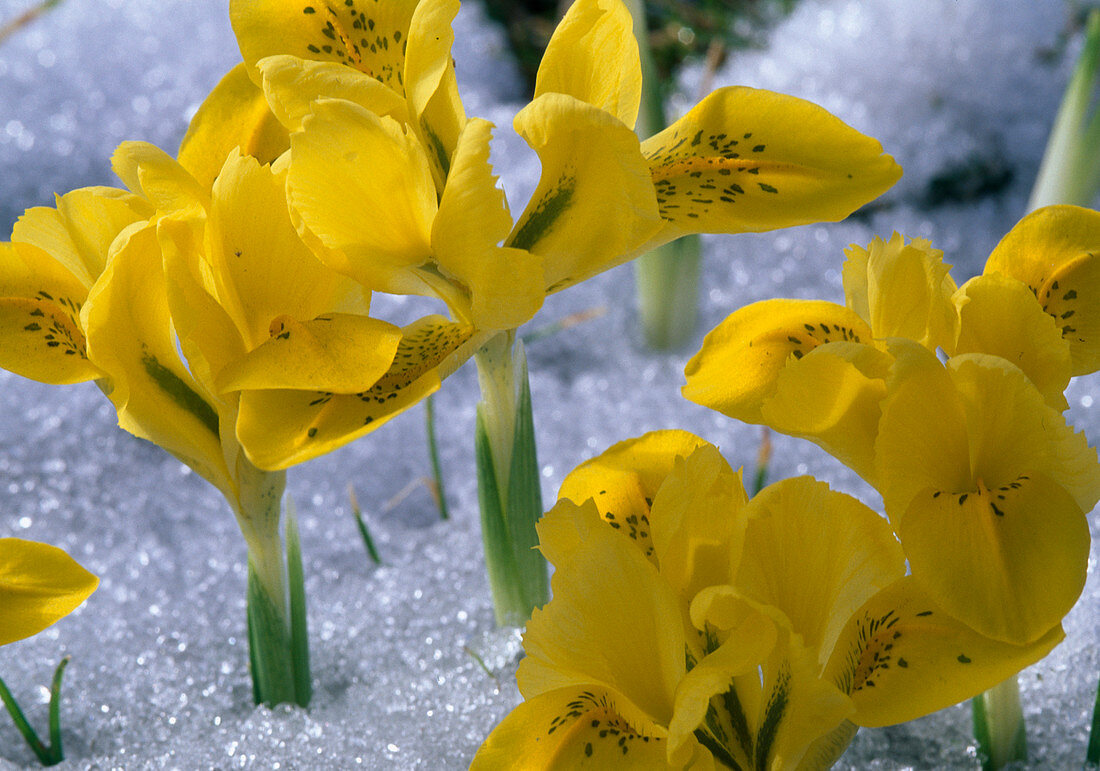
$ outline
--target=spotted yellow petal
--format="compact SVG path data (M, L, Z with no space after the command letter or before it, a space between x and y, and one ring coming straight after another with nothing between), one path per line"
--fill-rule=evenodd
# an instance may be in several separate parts
M1033 642L1062 620L1084 587L1090 540L1085 514L1067 492L1041 472L1029 472L990 490L980 483L976 491L957 493L950 490L928 489L915 496L899 525L898 533L910 562L913 576L946 611L990 638L1020 644Z
M648 722L630 723L617 710L619 696L608 688L571 686L540 694L520 704L496 727L477 752L470 767L474 771L571 771L575 769L635 769L642 771L672 769L666 758L667 742L665 728Z
M401 330L386 322L365 316L348 314L327 314L311 320L299 321L290 316L277 317L272 323L271 338L221 370L215 382L219 392L261 389L323 390L334 393L351 394L368 389L389 370L401 338Z
M779 432L813 441L869 481L874 482L874 447L880 416L880 404L886 393L886 379L892 360L888 354L872 346L858 343L832 342L815 347L799 360L791 362L778 373L773 394L761 405L761 418L764 423Z
M677 458L686 458L706 442L700 438L685 431L665 430L648 433L641 437L617 443L597 457L583 463L567 475L560 489L559 498L572 500L578 504L590 499L594 501L602 517L614 528L634 539L641 551L657 564L650 531L650 510L657 492L673 469ZM543 545L544 554L553 562L556 558Z
M98 579L79 565L62 550L46 544L13 538L0 538L0 616L4 621L0 628L0 646L34 635L75 610L96 588Z
M746 422L759 423L764 421L761 410L763 404L775 391L779 374L790 361L800 359L817 345L833 341L860 342L873 340L871 330L856 313L842 306L822 301L770 300L748 305L733 313L707 335L700 350L688 363L685 369L687 383L681 391L685 398Z
M410 21L418 0L387 0L380 2L337 0L230 0L230 18L244 61L257 83L256 63L267 56L282 54L343 65L380 81L404 97L404 53Z
M408 121L406 102L401 95L374 78L366 77L342 64L305 59L289 55L273 55L260 60L256 66L262 78L262 93L273 114L285 129L292 131L301 130L303 120L310 112L314 101L321 98L337 98L355 103L380 116L390 116L403 123Z
M182 213L195 214L206 208L209 202L209 192L177 160L153 145L143 142L128 141L120 144L111 158L112 168L130 190L147 198L159 210L166 213Z
M47 256L27 254L24 258L29 264L37 266L46 258L58 263L84 285L86 291L103 271L111 244L122 230L135 222L147 219L153 214L153 207L146 201L125 191L106 187L90 187L76 190L55 198L55 208L37 207L28 210L14 223L12 241L18 251L32 246Z
M854 498L829 489L828 485L808 477L798 477L773 484L756 495L748 505L744 552L736 581L738 588L756 601L779 608L808 647L820 653L821 664L826 660L843 625L852 614L877 591L905 574L905 557L886 520Z
M1074 376L1100 370L1100 221L1100 212L1073 206L1051 206L1036 211L1023 218L1001 241L987 260L985 272L1000 272L1023 281L1036 296L1046 312L1054 318L1070 348Z
M251 461L261 469L279 470L329 452L365 434L437 390L441 381L471 356L484 342L484 335L478 335L473 328L430 315L406 327L390 368L371 388L355 394L338 394L322 391L263 390L242 392L236 433Z
M959 335L952 354L981 353L999 356L1020 367L1043 395L1048 405L1062 411L1068 406L1064 394L1071 375L1071 358L1069 345L1063 338L1061 329L1050 315L1046 313L1026 285L1019 280L994 272L973 278L964 285L955 297L960 317Z
M287 179L287 196L303 225L327 248L336 252L322 256L330 266L371 288L393 291L402 271L425 263L431 256L430 231L437 208L436 190L429 162L418 140L391 118L377 116L350 102L331 100L316 103L312 116L306 121L305 130L292 136L292 158Z
M542 305L545 285L541 259L523 250L497 246L509 233L513 223L506 201L489 164L490 123L479 119L471 119L463 131L431 231L432 248L440 269L467 288L469 293L471 322L482 329L514 329L531 318Z
M519 686L526 699L570 685L605 687L623 696L618 710L631 722L650 722L667 727L672 716L676 686L685 673L685 637L680 599L639 551L611 528L593 525L582 548L569 554L567 561L557 564L552 580L553 601L534 612L527 626L524 641L526 655L517 672ZM596 508L590 504L579 508L555 510L553 516L584 516L599 524Z
M230 151L237 147L242 154L255 157L260 163L269 164L289 148L289 134L273 113L262 90L250 80L242 62L228 72L205 99L192 119L181 143L178 158L179 162L203 187L208 188L212 185Z
M620 0L578 0L571 5L550 39L538 69L534 97L547 93L567 94L610 113L628 127L634 127L640 105L642 77L637 43L633 31L633 23L630 12Z
M735 473L713 445L702 445L687 457L676 457L671 471L656 493L649 516L649 528L655 557L662 577L677 590L686 603L707 586L731 583L741 558L744 534L748 515L745 508L748 499L742 483L740 470Z
M234 320L248 348L254 348L272 337L271 326L275 319L288 316L305 322L329 311L344 310L367 311L361 288L351 280L323 265L298 238L287 207L283 178L252 158L232 152L213 187L210 214L206 230L205 251L213 273L218 300Z
M909 721L977 695L1044 657L1065 635L1057 625L1033 643L1018 646L984 637L941 610L917 585L913 577L906 577L875 595L854 616L843 631L825 674L850 696L857 709L852 720L862 726L877 727Z
M53 384L75 383L103 376L101 371L88 361L84 333L79 317L79 312L87 293L86 287L68 271L42 251L32 246L17 250L11 243L0 243L0 367L32 379Z
M109 397L116 407L120 427L140 437L150 440L181 459L233 500L236 490L225 461L221 445L219 407L192 376L179 357L169 315L161 251L153 226L136 227L113 253L104 274L91 291L83 311L89 358L108 375Z
M544 259L547 291L558 291L627 260L661 227L653 187L636 135L614 116L568 95L548 93L538 97L517 114L514 123L516 130L538 154L543 168L540 182L506 245L534 252Z
M907 244L902 234L894 233L889 242L877 237L865 248L854 244L845 250L847 258L842 269L847 305L867 320L877 338L900 337L912 339L934 350L938 347L950 348L955 339L958 316L951 297L957 288L949 273L950 266L944 263L942 250L931 249L930 241L918 238Z
M745 87L727 87L711 93L682 118L641 145L649 165L665 227L650 245L669 241L691 232L756 232L814 222L840 220L865 203L881 195L900 178L900 168L876 140L859 133L819 106L794 97Z

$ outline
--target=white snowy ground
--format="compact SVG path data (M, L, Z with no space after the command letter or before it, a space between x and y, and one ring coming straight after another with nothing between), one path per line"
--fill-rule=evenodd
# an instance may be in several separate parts
M491 727L519 701L513 677L520 650L518 633L494 629L478 534L471 439L477 380L469 367L446 382L436 405L453 520L441 523L423 486L386 505L428 470L421 409L413 410L356 444L291 472L289 489L299 508L305 552L316 693L311 710L252 708L244 636L244 550L227 507L214 490L157 448L117 430L112 409L93 386L49 387L0 372L0 533L62 545L102 578L101 588L80 611L36 638L0 648L0 673L42 727L45 721L44 687L61 655L72 654L64 691L63 719L69 768L464 768ZM1079 40L1063 39L1072 2L965 0L803 0L795 14L775 29L768 50L739 55L716 77L716 85L740 83L786 91L815 100L881 141L906 169L906 176L874 212L838 225L811 226L770 235L707 238L700 333L676 356L656 355L640 347L633 317L630 268L622 268L552 298L533 326L599 305L607 315L529 347L545 502L552 502L564 473L615 441L661 427L687 428L719 444L732 464L752 467L760 432L686 402L678 394L684 363L705 332L741 304L772 296L841 298L839 268L843 246L898 230L944 247L960 282L976 271L997 240L1020 216ZM212 0L69 0L60 9L0 47L0 227L4 232L25 207L50 203L50 194L89 184L112 184L107 159L117 141L134 137L175 149L191 110L238 56L223 3ZM1095 641L1100 593L1094 570L1083 597L1066 622L1068 640L1045 661L1022 675L1034 769L1080 766L1100 660ZM497 167L517 213L537 180L537 162L509 127L521 90L501 38L472 0L458 18L456 56L468 111L498 123ZM966 707L957 707L905 726L860 732L841 767L883 769L976 767ZM809 444L778 438L771 478L811 472L877 506L869 489ZM976 200L930 207L925 196L933 177L968 165L1011 171L1012 183ZM1100 383L1094 378L1070 386L1071 419L1100 439ZM383 567L371 565L356 532L345 491L354 483L383 554ZM0 714L0 771L36 766L8 719ZM0 20L26 7L30 0L0 0ZM697 89L698 71L684 75L685 92ZM400 315L402 303L376 304Z

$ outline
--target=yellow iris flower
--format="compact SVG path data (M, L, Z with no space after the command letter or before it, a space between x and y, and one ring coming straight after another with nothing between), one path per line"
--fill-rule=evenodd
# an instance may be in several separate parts
M886 521L856 501L808 478L785 480L748 501L739 477L710 445L685 432L663 431L621 443L574 471L563 484L561 500L539 524L540 547L555 567L552 602L533 614L524 639L526 654L516 675L525 701L489 735L471 768L827 768L842 753L859 725L876 726L909 720L977 693L1045 654L1063 636L1059 627L1029 645L1012 645L984 637L945 613L905 573L904 557Z
M199 112L180 158L198 177L233 138L259 148L274 116L289 133L287 195L299 234L324 264L374 290L442 298L458 323L485 333L515 328L535 315L546 294L576 283L686 233L762 230L840 218L893 185L901 171L875 140L859 134L819 107L791 97L741 87L718 90L669 129L642 143L633 132L640 99L641 72L629 13L619 0L582 0L572 5L552 37L538 75L534 101L516 116L515 127L541 157L542 178L529 204L515 223L489 163L490 123L465 117L454 83L450 26L459 3L427 0L358 5L271 0L261 3L231 2L231 14L246 68L256 85L250 92L240 72L228 76L223 91ZM264 465L284 467L310 443L307 433L344 414L349 439L362 432L349 395L317 393L289 425L299 433L271 443ZM215 128L234 109L247 129ZM271 113L256 106L261 88ZM252 456L260 449L245 440Z
M75 610L96 588L98 579L78 564L61 549L45 544L13 538L0 538L0 620L0 645L4 645L36 634Z

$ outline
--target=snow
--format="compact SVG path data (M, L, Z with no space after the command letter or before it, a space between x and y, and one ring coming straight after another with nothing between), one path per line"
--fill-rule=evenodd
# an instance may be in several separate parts
M491 727L520 700L512 677L521 652L517 631L495 629L481 557L472 442L477 379L469 366L447 381L436 402L452 519L441 523L421 478L429 473L421 407L352 445L290 472L288 489L299 511L307 578L315 687L311 710L252 707L244 632L244 547L233 519L218 492L159 449L117 430L112 407L92 385L50 387L0 372L0 534L61 545L103 579L100 589L79 611L37 637L0 648L0 673L38 726L45 727L45 687L60 656L72 655L62 697L68 768L464 768ZM700 329L691 343L672 355L649 353L638 340L628 266L551 298L531 328L597 306L606 314L530 346L529 355L545 502L549 505L567 471L616 441L658 428L687 428L720 445L731 463L753 469L760 432L681 399L682 367L706 331L743 303L774 296L839 298L842 247L898 230L944 249L960 283L977 270L1001 235L1020 217L1080 40L1065 37L1073 3L965 0L802 0L793 16L776 26L766 50L735 54L714 82L773 88L814 100L883 142L907 174L872 212L843 222L754 236L706 237ZM51 203L51 194L90 184L115 184L107 160L119 140L146 139L173 150L201 97L238 58L224 3L207 0L71 0L0 47L0 222L7 229L24 208ZM1067 642L1021 676L1034 768L1063 768L1081 764L1100 664L1095 637L1100 589L1093 568L1083 597L1066 622ZM498 124L494 159L516 213L537 180L537 160L509 128L522 91L501 35L469 1L458 18L455 55L468 111ZM860 731L841 768L977 768L966 706L961 705L902 727ZM805 441L777 438L771 478L811 473L877 507L873 491ZM975 166L1013 176L991 195L934 205L927 194L937 176ZM1097 439L1100 383L1092 376L1070 386L1071 421ZM9 720L0 714L0 770L37 767ZM381 567L369 562L350 511L347 485L353 484L383 556ZM696 68L683 74L681 109L694 101L702 73ZM0 20L26 7L22 0L0 0ZM375 305L395 315L409 310L397 299Z

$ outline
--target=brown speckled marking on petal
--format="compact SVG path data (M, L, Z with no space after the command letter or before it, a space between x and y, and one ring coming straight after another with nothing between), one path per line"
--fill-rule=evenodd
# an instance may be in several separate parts
M305 45L304 50L291 52L311 59L338 62L367 74L404 96L405 53L410 21L417 3L369 0L315 0L302 8L302 12L316 22L312 38Z

